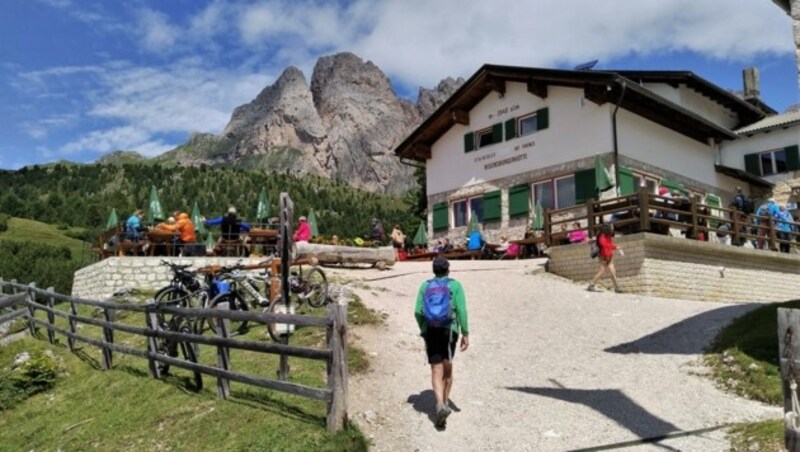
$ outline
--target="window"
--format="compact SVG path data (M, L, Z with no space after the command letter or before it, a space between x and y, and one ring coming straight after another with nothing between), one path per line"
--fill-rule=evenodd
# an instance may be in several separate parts
M542 207L546 209L559 209L574 206L576 203L576 193L575 178L573 174L569 176L537 182L533 184L534 196L534 204L541 203Z
M745 166L745 170L750 173L760 176L768 176L783 173L800 169L800 156L797 145L784 148L744 155Z
M648 193L657 193L658 182L657 178L639 173L633 172L633 179L635 190L637 190L641 187L646 187Z
M478 148L482 148L494 144L493 139L492 129L487 129L476 132L477 140L478 144Z
M519 118L519 136L523 136L528 135L534 133L538 130L537 121L537 114L535 113L530 115Z
M453 219L453 227L460 227L467 226L472 216L475 216L477 223L483 223L483 196L455 201L452 203Z

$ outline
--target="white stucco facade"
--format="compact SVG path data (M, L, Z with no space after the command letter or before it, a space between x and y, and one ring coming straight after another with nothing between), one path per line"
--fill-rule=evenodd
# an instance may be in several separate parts
M772 129L764 132L757 132L749 136L742 136L737 140L724 143L721 147L720 153L722 165L745 170L745 155L749 154L782 149L800 144L800 124L795 124L788 127ZM781 181L795 179L800 177L800 171L790 171L785 173L763 176L764 179L774 183Z

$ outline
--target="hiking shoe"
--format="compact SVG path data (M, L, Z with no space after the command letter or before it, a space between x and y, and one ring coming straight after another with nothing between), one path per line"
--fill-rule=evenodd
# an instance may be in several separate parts
M452 413L451 409L446 405L443 404L439 406L438 405L435 420L435 426L440 429L444 429L446 426L446 421L447 417Z
M619 288L615 288L615 292L618 293L625 293L623 289Z
M594 284L591 284L587 287L587 291L594 292L596 292L597 291Z

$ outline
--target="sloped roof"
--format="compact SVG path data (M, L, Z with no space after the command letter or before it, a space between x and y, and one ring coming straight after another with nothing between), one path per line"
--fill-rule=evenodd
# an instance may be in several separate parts
M800 123L800 111L791 112L780 114L768 117L742 128L736 130L735 133L739 135L744 135L758 132L762 132L776 128L791 126Z
M715 164L715 171L757 186L773 189L774 184L760 177L754 175L743 170L726 166Z
M711 122L689 110L666 99L639 85L636 80L625 77L623 73L655 83L684 84L737 113L745 124L756 121L765 116L760 110L690 72L638 71L582 71L491 65L483 66L395 149L395 154L402 158L424 161L430 157L430 147L456 123L468 124L468 112L493 90L505 92L505 82L519 82L527 84L529 92L543 97L547 97L547 87L551 85L582 88L586 98L598 104L609 102L616 103L620 98L624 83L625 91L620 107L704 143L711 137L719 141L733 139L737 137L732 131Z

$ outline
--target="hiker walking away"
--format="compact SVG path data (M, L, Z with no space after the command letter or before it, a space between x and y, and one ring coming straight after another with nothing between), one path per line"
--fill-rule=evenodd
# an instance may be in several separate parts
M610 274L614 287L615 292L623 294L623 290L619 287L616 275L615 268L613 261L613 254L614 250L618 250L623 257L625 252L617 245L613 242L614 230L613 224L609 223L605 223L601 225L600 232L597 238L597 243L599 250L598 256L600 261L600 268L588 287L587 290L592 291L596 291L595 286L597 282L604 274L608 270Z
M418 292L414 314L426 346L426 351L431 370L432 387L436 398L435 427L440 430L446 428L446 420L452 411L449 395L452 388L453 378L452 362L460 334L460 351L466 351L469 345L469 336L468 318L464 293L461 283L449 277L449 263L446 258L439 256L433 260L433 272L435 277L423 283Z

